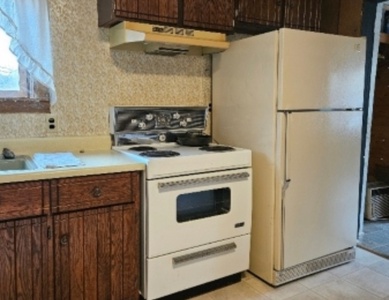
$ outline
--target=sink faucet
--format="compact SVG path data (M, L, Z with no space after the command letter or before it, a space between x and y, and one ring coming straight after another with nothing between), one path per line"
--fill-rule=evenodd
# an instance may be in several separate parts
M3 148L2 154L4 159L14 159L15 157L15 156L14 152L7 148Z

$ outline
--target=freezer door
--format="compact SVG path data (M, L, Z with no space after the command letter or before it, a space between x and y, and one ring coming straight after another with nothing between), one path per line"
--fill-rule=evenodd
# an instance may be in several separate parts
M279 73L278 98L277 108L281 110L346 108L362 107L363 100L365 57L365 38L358 38L289 29L280 29Z
M277 226L275 256L275 269L280 270L356 245L358 206L358 195L361 137L361 131L362 113L355 111L336 111L334 112L312 112L284 114L278 112L278 125L283 128L284 136L279 136L277 148L280 155L280 179L284 182L283 189L277 192L278 197L276 205Z

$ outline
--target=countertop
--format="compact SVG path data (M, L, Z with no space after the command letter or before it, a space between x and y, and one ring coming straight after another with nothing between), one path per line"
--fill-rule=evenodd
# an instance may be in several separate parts
M0 171L0 183L6 183L39 180L90 175L94 175L121 172L134 171L144 171L145 165L128 157L126 155L110 149L110 145L106 143L105 138L103 139L105 142L101 143L101 139L87 142L83 141L82 147L80 147L79 138L74 139L67 138L65 142L61 139L51 139L39 140L40 143L28 141L23 141L23 151L19 146L21 142L6 141L9 143L2 147L7 147L14 151L19 155L27 155L31 156L36 152L47 152L51 153L64 151L71 152L76 157L82 161L83 165L75 167L68 167L48 169L37 169L17 171L16 170L4 171ZM98 140L99 143L93 142Z

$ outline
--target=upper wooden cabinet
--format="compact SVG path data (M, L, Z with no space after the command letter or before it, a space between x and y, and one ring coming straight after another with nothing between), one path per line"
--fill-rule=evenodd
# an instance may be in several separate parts
M312 31L320 31L321 8L322 0L285 0L284 9L284 14L283 27L300 29Z
M182 6L183 12L183 22L182 26L185 27L196 28L208 30L215 30L225 32L232 31L234 23L234 0L183 0Z
M276 28L281 27L281 23L282 9L283 1L281 0L273 1L275 0L237 0L235 10L235 27L238 31L247 32L256 32L267 31Z
M101 27L110 27L121 21L126 20L145 22L181 27L202 29L205 30L227 32L233 30L234 18L234 0L98 0L98 25Z
M321 7L322 0L236 0L235 19L235 29L239 32L263 32L282 27L296 28L306 30L319 31L320 27Z
M342 35L349 36L361 36L363 3L363 0L327 0L322 2L322 10L320 26L320 31L322 32Z
M212 31L256 34L284 27L352 36L361 36L361 21L363 0L98 0L98 10L99 26L109 27L123 20L128 20L204 30Z
M123 20L137 20L145 22L150 22L164 24L177 25L178 21L178 0L98 0L97 9L98 7L98 25L102 27L109 27Z

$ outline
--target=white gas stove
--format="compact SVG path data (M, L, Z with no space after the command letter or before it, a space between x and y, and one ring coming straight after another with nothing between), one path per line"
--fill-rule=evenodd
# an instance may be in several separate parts
M116 107L111 110L111 128L113 148L145 164L144 189L142 205L142 270L141 293L145 299L155 299L206 283L211 281L247 270L249 263L249 250L251 226L252 179L251 168L251 151L227 145L220 145L207 142L203 145L187 146L173 142L165 142L176 133L183 134L192 130L201 135L205 126L206 108L148 108Z

